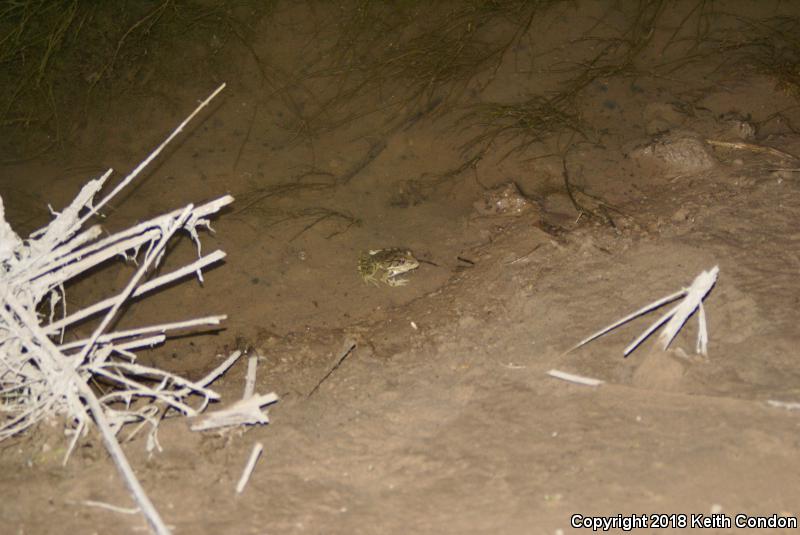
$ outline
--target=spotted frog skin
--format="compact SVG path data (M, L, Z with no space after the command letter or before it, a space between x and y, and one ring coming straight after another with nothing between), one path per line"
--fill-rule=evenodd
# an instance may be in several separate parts
M393 287L407 285L408 279L395 278L419 267L419 262L409 250L397 248L372 250L361 253L358 263L358 271L364 282L378 286L382 282Z

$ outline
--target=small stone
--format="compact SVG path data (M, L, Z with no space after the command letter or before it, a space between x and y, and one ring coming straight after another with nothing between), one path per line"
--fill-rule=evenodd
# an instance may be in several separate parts
M686 221L689 217L689 210L685 207L681 207L674 213L672 217L672 221L678 223Z
M473 207L479 216L519 216L535 207L533 203L522 194L514 182L509 182L500 186L487 191L482 197L473 203Z

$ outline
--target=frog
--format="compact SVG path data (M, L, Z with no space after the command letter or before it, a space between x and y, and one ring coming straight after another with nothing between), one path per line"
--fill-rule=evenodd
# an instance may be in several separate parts
M381 281L391 287L403 286L407 284L408 279L396 278L401 274L409 272L419 267L419 262L410 250L399 248L389 248L366 251L361 253L358 263L358 272L365 282L379 287Z

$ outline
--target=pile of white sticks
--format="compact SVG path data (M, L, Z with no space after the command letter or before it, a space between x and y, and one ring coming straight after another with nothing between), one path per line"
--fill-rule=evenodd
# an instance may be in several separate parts
M195 274L202 282L202 270L226 256L221 250L202 255L197 227L209 227L209 217L234 200L228 195L198 206L191 204L103 238L100 225L86 226L126 186L181 132L185 125L224 88L224 84L195 109L177 129L106 196L94 201L113 170L87 183L68 207L57 213L51 223L22 241L6 221L0 198L0 441L17 434L46 418L64 416L72 436L64 462L92 424L96 424L107 448L154 533L170 533L135 477L119 445L118 434L126 424L136 424L135 431L150 423L149 447L155 444L155 427L167 411L193 417L205 409L209 401L220 398L206 386L225 370L220 370L195 383L158 368L137 364L135 351L164 342L168 331L218 325L226 316L216 315L126 330L109 331L125 303L155 291L175 281ZM69 281L119 257L135 262L138 267L122 292L68 314L64 291ZM197 246L198 259L183 267L156 277L151 276L178 231L186 231ZM66 342L76 324L93 317L97 323L90 337ZM103 390L93 389L90 384L104 384Z

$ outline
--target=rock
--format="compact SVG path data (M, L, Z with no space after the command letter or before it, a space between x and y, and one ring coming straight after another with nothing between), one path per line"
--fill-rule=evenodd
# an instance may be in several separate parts
M643 163L647 162L657 164L672 174L694 173L714 169L718 164L716 159L703 140L693 133L684 131L657 136L651 141L635 148L629 153L630 157Z
M486 191L482 197L473 203L473 207L479 216L519 216L534 209L538 208L532 201L524 196L514 182L509 182L498 187Z
M689 217L689 209L685 207L680 207L672 216L672 221L678 223L686 221Z

